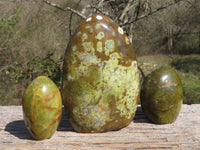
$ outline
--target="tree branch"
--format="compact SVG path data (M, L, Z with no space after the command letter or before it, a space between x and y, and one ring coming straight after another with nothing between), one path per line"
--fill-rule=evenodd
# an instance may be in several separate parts
M131 6L131 4L133 0L129 0L128 3L124 9L122 13L119 18L121 22L123 20L124 18L124 17L128 11L130 6Z
M60 10L65 11L70 11L75 14L79 16L83 19L86 19L86 16L85 16L79 12L69 7L63 8L59 6L54 3L49 2L48 0L44 0L45 3Z
M135 17L137 21L140 11L140 8L141 0L139 0L138 5L136 9L136 17Z
M142 19L152 15L160 11L161 10L169 7L182 1L185 1L183 0L177 0L179 1L175 1L164 6L158 8L152 11L147 14L145 14L133 19L133 20L127 22L123 24L119 24L122 26L126 26L127 25L135 22Z
M72 12L71 12L69 20L69 32L70 38L72 36L72 32L71 28L72 22L72 18L74 13ZM78 8L81 1L82 0L80 0L77 2L76 9Z
M89 8L96 9L96 11L100 13L109 17L110 17L112 16L108 16L110 15L106 13L101 10L95 6L94 6L91 4L89 4Z

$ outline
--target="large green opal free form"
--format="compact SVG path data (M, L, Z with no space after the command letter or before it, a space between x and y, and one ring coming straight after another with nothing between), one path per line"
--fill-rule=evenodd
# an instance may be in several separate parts
M23 108L24 120L27 128L31 136L35 139L40 140L49 138L53 135L57 128L59 124L61 118L62 112L62 102L61 95L59 90L52 80L44 76L39 76L31 82L31 83L27 88L23 97Z
M159 124L164 124L171 123L176 120L177 117L181 108L183 97L182 83L178 75L175 70L168 66L163 66L156 69L149 74L145 79L142 86L141 95L141 104L144 112L147 117L153 122Z
M63 83L62 90L64 106L69 120L74 129L79 132L103 132L111 130L117 130L130 124L135 114L137 107L137 102L139 95L139 76L137 64L134 51L128 38L122 29L116 23L106 16L100 15L93 15L85 20L76 31L67 48L64 63Z

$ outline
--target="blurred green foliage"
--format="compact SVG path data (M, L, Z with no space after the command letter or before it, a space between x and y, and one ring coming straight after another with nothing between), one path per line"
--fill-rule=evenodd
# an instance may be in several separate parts
M185 57L180 57L172 61L171 64L179 73L180 77L182 81L184 94L184 103L191 104L200 103L200 57L197 55L193 55L195 56Z
M11 80L16 83L21 83L27 80L31 81L38 76L43 75L48 77L54 81L56 85L60 87L61 83L61 66L62 58L61 58L58 60L52 59L53 53L50 53L44 58L37 56L32 59L26 64L21 64L16 61L7 68L5 73L9 75Z

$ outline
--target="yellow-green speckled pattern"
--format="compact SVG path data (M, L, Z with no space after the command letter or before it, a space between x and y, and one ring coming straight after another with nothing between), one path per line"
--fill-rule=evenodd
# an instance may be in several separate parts
M27 88L23 97L23 108L24 120L27 128L32 137L39 140L50 138L53 135L57 128L59 124L61 118L62 112L62 102L61 95L59 90L52 80L44 76L39 76L31 82L31 83Z
M100 15L93 15L80 25L69 44L66 52L64 64L63 83L62 90L64 106L70 122L76 131L81 132L102 132L119 129L128 125L132 120L135 114L137 107L137 103L139 96L139 76L137 64L132 46L124 32L119 26L106 16Z

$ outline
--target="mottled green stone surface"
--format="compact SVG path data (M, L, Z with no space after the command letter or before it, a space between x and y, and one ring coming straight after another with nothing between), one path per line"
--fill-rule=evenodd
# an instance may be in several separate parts
M63 100L66 112L70 122L74 129L79 132L102 132L119 129L130 124L135 114L137 107L137 103L139 96L139 75L134 50L125 33L117 24L107 17L102 15L94 15L85 20L76 31L67 48L63 68L63 84L62 88Z
M153 122L159 124L165 124L174 122L178 116L178 115L180 111L183 99L183 93L181 80L175 70L168 66L161 66L156 69L149 74L145 79L142 86L141 95L141 104L144 112L147 117Z
M53 135L57 128L59 124L61 118L62 112L62 102L61 95L59 90L52 80L44 76L39 76L31 82L31 83L27 88L23 97L23 108L24 120L27 128L32 137L39 140L50 138Z

